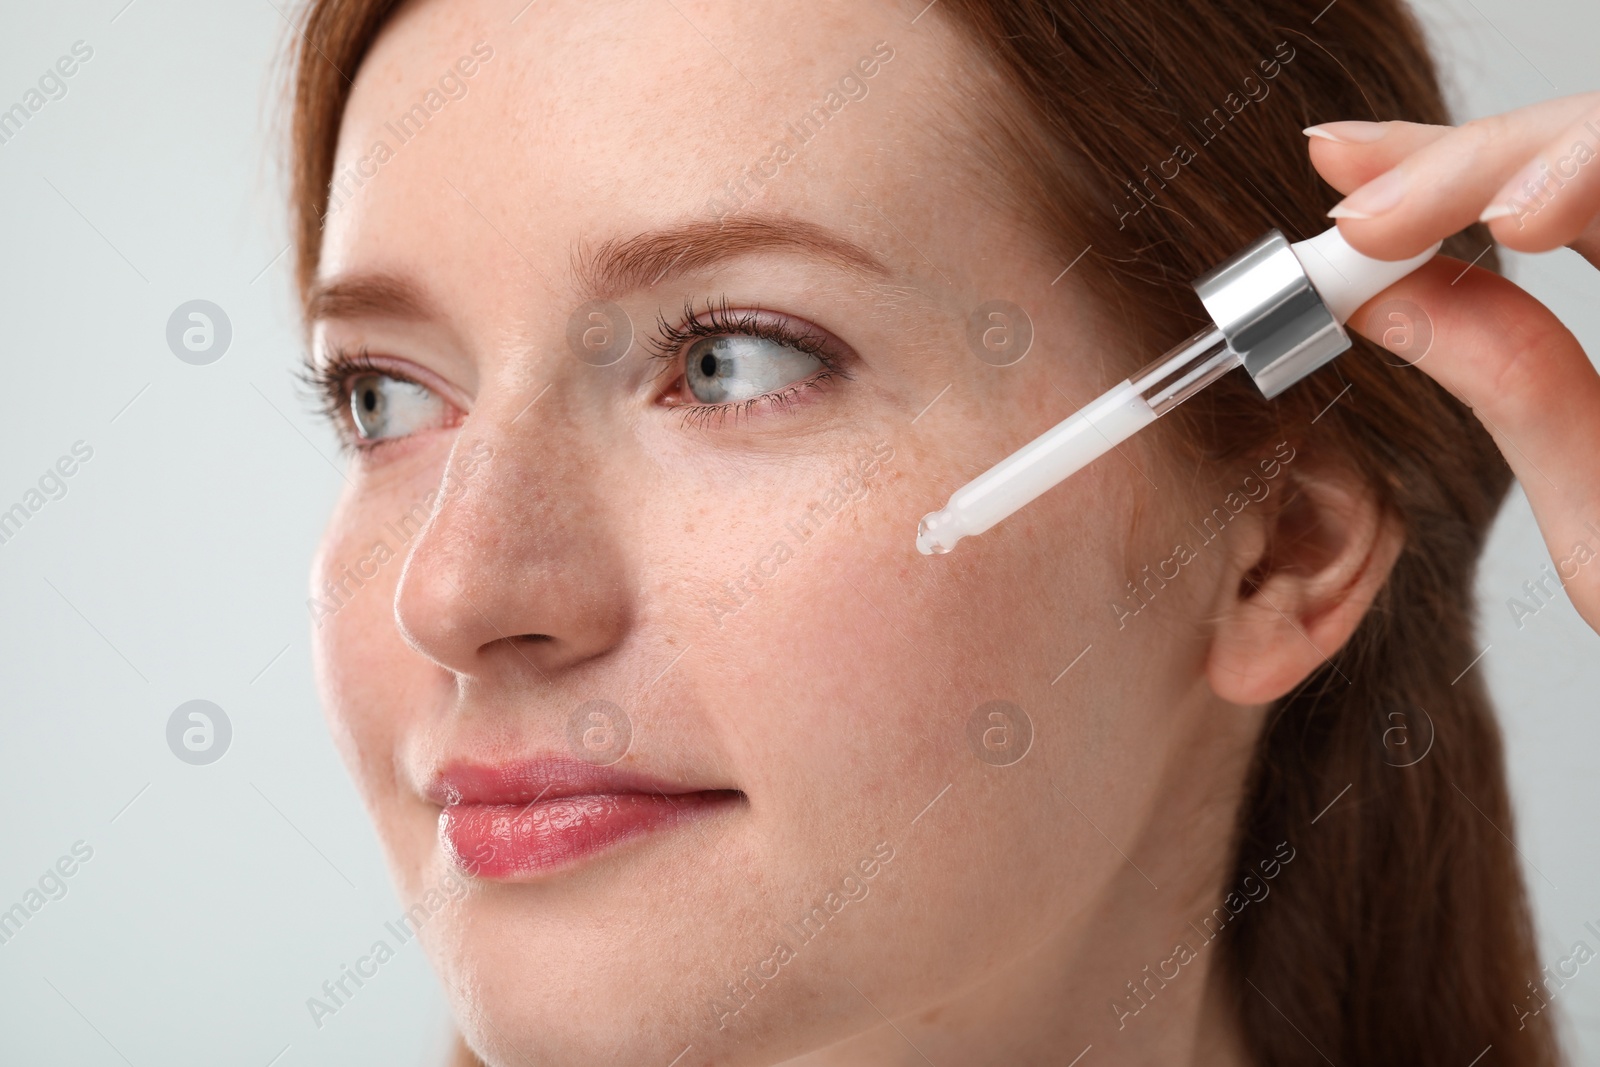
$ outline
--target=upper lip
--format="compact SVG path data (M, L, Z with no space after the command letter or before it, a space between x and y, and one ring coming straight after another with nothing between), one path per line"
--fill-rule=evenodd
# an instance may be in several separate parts
M545 754L519 760L495 764L459 761L446 764L433 776L425 792L430 800L442 806L461 804L526 804L575 796L643 793L673 795L707 791L718 787L690 786L611 766L603 767L558 754Z

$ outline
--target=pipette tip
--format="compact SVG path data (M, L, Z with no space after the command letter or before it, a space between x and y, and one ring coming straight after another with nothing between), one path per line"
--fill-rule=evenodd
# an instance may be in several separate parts
M948 553L962 536L947 528L941 534L940 527L948 527L950 520L943 510L927 514L919 523L916 541L917 550L924 555Z

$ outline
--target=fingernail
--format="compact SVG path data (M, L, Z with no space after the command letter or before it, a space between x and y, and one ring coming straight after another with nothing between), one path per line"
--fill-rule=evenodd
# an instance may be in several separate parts
M1518 216L1518 229L1523 228L1522 216L1535 213L1543 198L1530 192L1537 187L1545 169L1540 160L1535 160L1524 167L1501 187L1478 220L1486 223L1497 219Z
M1341 144L1369 144L1381 139L1387 134L1387 124L1383 123L1363 121L1342 121L1316 125L1306 128L1301 132L1309 137L1319 138Z
M1405 195L1405 176L1397 166L1357 189L1327 213L1327 217L1335 219L1369 219L1393 209L1401 202Z

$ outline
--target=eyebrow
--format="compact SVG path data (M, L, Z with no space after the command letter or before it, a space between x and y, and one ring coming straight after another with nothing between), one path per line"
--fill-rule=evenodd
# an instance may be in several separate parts
M754 215L718 221L701 220L604 241L596 250L575 252L571 269L579 284L595 296L608 297L655 285L669 276L693 272L745 255L760 252L796 252L871 278L888 277L891 272L877 257L831 230L811 222L780 215ZM439 309L415 283L400 275L384 272L363 272L314 282L307 301L307 320L377 318L416 322L440 318Z
M341 276L314 283L307 301L307 319L313 322L324 319L385 318L406 321L424 321L437 317L437 309L415 284L401 276L384 272L376 272Z
M611 296L655 285L670 275L694 272L749 253L782 251L802 254L868 277L881 278L891 273L878 258L831 230L811 222L782 215L764 214L712 220L699 220L668 228L647 231L630 237L609 239L593 251L574 254L573 273L583 287L597 296Z

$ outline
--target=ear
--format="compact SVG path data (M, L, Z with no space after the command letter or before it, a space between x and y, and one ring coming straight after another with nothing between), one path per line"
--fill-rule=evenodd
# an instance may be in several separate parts
M1304 462L1291 471L1278 507L1260 512L1254 536L1239 539L1223 580L1223 602L1218 606L1206 666L1208 683L1219 698L1247 706L1269 703L1292 691L1349 640L1389 574L1403 544L1399 521L1381 508L1371 487L1354 472L1335 468L1317 469Z

